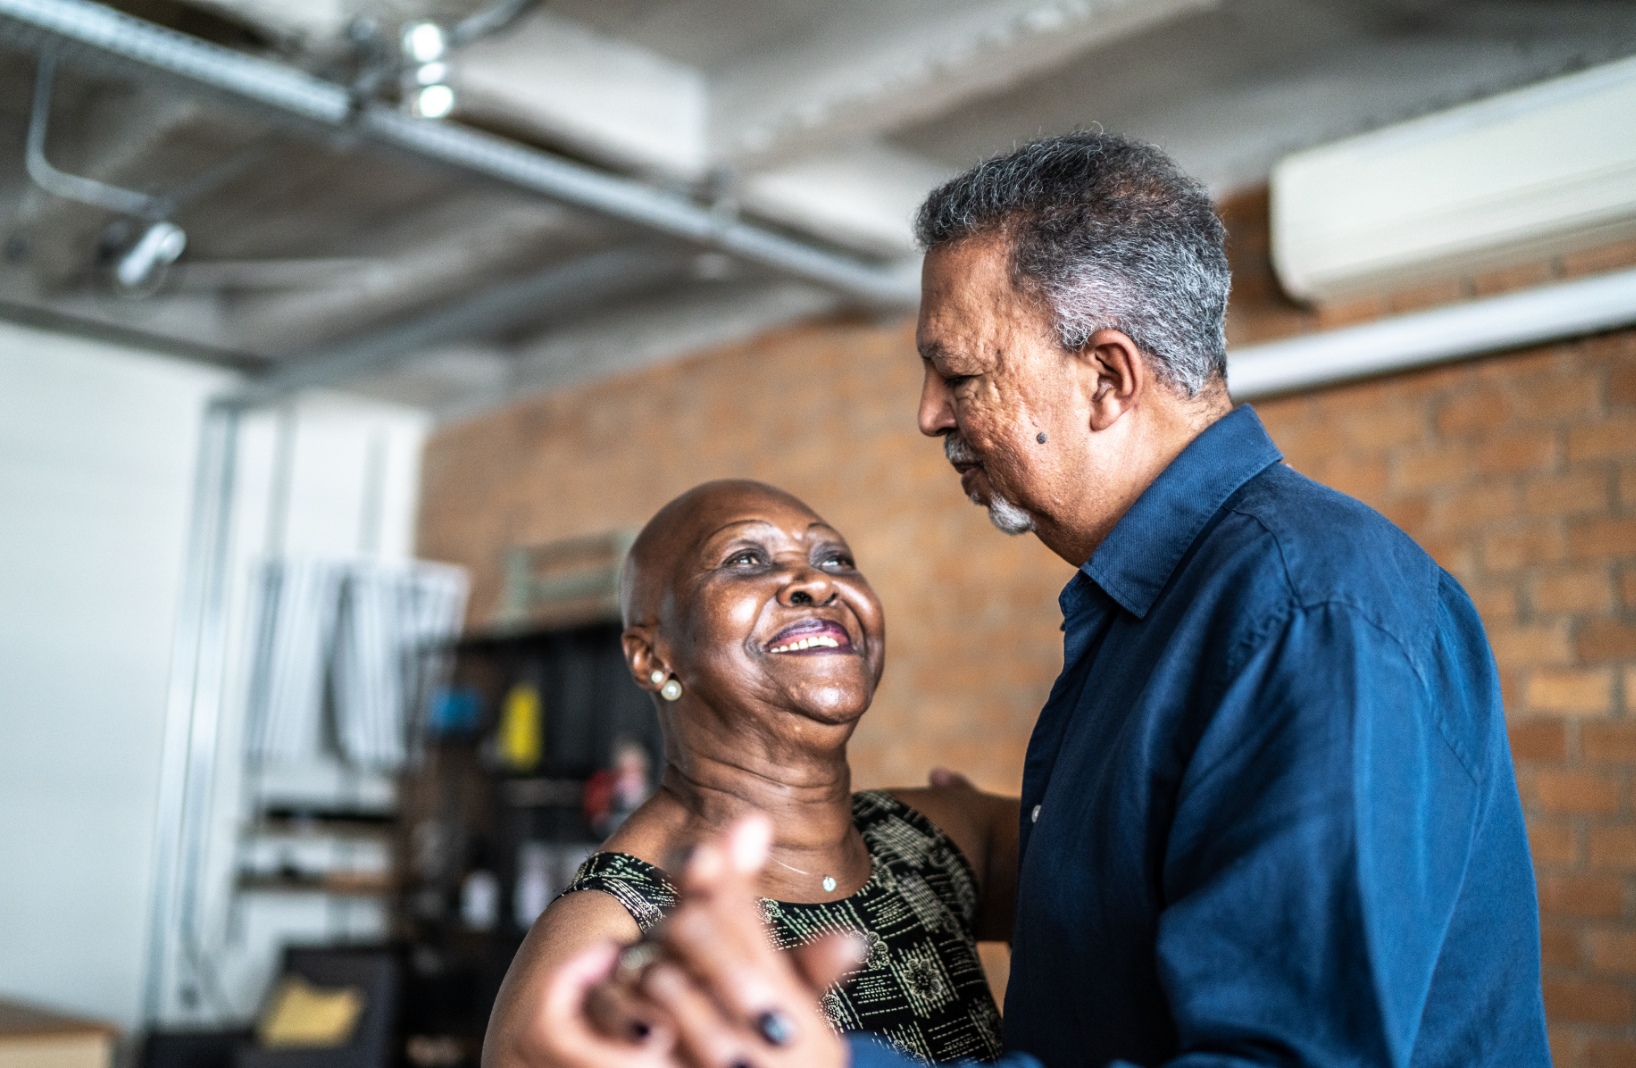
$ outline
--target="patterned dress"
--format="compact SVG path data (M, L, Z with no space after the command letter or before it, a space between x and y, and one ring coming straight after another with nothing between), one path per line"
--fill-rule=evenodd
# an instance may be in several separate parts
M872 876L854 895L830 903L790 903L761 899L763 913L780 948L790 948L831 932L856 931L867 937L871 951L862 967L836 984L823 998L824 1013L839 1031L873 1033L900 1050L926 1061L994 1060L1001 1054L1000 1021L977 951L973 930L978 897L974 873L958 847L921 814L884 792L868 791L853 795L853 817L871 856ZM628 854L603 852L588 858L564 894L594 888L614 896L645 932L658 923L677 901L677 890L660 869Z

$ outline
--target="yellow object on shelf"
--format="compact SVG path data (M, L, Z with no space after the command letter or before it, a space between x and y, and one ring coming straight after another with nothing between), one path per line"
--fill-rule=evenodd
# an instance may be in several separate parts
M262 1046L270 1048L309 1047L336 1047L350 1042L365 1005L364 992L356 987L326 988L315 986L298 976L287 975L280 982L257 1028L257 1039Z
M538 691L532 684L518 683L511 688L504 701L499 732L499 754L503 763L512 770L527 771L534 769L540 763L543 747L543 733L541 700Z

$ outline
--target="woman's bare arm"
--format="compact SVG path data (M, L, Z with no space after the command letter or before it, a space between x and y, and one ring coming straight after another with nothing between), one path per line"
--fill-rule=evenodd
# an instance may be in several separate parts
M923 813L957 844L974 868L979 882L980 898L974 933L979 941L1010 941L1015 907L1020 800L979 791L961 776L946 776L946 784L914 789L893 789L886 792Z
M535 922L509 968L492 1011L482 1049L482 1068L547 1068L552 1062L542 1012L547 982L562 965L591 946L611 940L626 945L641 937L636 923L614 897L596 890L582 890L558 899Z

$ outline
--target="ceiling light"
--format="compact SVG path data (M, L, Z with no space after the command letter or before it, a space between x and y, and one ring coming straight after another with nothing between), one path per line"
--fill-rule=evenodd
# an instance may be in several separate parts
M422 85L429 85L446 82L448 73L448 65L440 61L422 64L415 72L416 81Z
M430 63L441 59L445 51L446 43L444 32L437 24L430 22L415 22L405 25L402 31L402 46L404 54L414 62L419 64Z
M448 85L435 84L423 87L415 94L413 108L415 114L421 118L438 119L446 116L453 110L455 99L454 92Z

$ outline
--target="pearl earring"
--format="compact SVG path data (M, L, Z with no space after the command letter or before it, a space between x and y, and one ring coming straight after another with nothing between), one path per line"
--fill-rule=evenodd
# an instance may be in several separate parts
M664 683L660 690L660 694L665 700L674 702L679 699L682 693L682 684L676 678L672 678Z
M666 674L664 671L655 669L650 676L650 681L656 686L660 685L666 680Z

